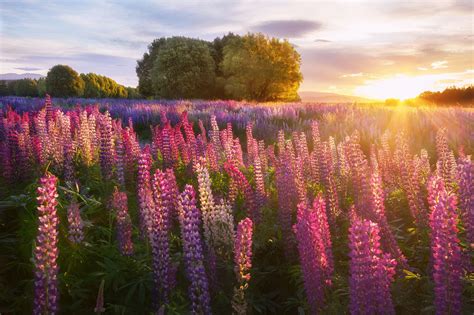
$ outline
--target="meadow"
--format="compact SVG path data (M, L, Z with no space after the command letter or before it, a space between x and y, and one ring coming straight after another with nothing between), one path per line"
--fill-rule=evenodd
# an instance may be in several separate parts
M472 314L474 310L474 179L474 111L468 107L418 107L348 104L285 103L250 103L231 101L159 101L116 99L64 99L0 97L0 313L69 314L391 314Z

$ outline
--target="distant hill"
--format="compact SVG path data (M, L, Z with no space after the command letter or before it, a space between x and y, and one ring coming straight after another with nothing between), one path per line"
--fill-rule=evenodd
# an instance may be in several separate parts
M0 80L4 80L8 81L17 80L28 78L33 79L37 79L46 77L40 74L30 73L24 73L20 74L16 73L3 73L5 74L0 74Z
M369 99L361 97L356 96L342 95L334 93L318 92L310 91L298 92L300 96L302 101L320 102L325 103L350 103L354 102L363 103L367 103L380 102L377 100Z

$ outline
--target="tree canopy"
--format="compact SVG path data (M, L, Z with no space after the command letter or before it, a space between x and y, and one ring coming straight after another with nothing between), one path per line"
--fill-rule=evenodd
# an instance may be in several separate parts
M48 93L52 96L57 97L67 97L82 96L84 91L84 82L75 70L70 67L66 65L56 65L50 69L47 75L46 80L46 89Z
M232 40L224 47L221 68L223 76L225 80L225 90L228 95L236 99L249 99L259 101L291 101L299 99L297 92L299 85L302 80L302 76L300 72L300 56L291 44L286 40L282 41L275 38L269 38L261 34L249 34L244 37Z
M128 92L126 88L118 83L112 79L105 76L100 75L93 73L86 74L81 74L80 76L85 84L83 96L91 98L127 98Z
M215 82L215 63L210 51L209 46L206 42L199 40L180 37L173 37L168 39L160 48L153 63L151 71L151 79L153 92L154 96L161 98L208 98L212 96Z
M300 56L289 42L267 37L262 34L250 34L241 36L230 33L221 38L217 38L212 42L189 38L181 37L162 38L154 40L149 46L142 59L137 61L136 71L139 79L138 89L142 95L147 97L174 98L226 98L265 101L291 101L299 99L297 90L302 79L300 71Z

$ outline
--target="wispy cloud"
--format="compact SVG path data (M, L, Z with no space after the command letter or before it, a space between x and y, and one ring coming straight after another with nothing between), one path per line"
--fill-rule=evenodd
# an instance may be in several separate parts
M43 70L42 68L30 67L18 67L14 69L25 71L34 71Z
M323 26L320 22L308 20L275 20L273 21L266 21L258 24L254 26L255 30L266 34L279 37L290 38L296 38L300 37L319 29Z

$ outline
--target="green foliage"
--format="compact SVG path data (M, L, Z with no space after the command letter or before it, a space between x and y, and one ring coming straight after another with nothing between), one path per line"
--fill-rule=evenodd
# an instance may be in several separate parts
M24 78L26 79L21 79L16 81L14 86L15 90L15 95L18 96L26 96L33 97L38 96L37 81L32 79Z
M37 80L37 88L38 96L40 97L44 97L46 94L46 89L47 91L46 84L46 78L41 78Z
M70 67L66 65L57 65L52 68L49 71L46 78L46 89L48 93L52 96L57 97L67 97L82 96L84 92L84 82L75 70Z
M297 91L302 80L300 69L300 55L288 41L267 37L262 34L248 34L243 37L230 33L221 38L217 38L212 42L183 37L160 38L152 42L142 59L138 60L136 70L139 80L138 90L144 97L173 98L226 98L262 101L293 101L300 100Z
M9 90L8 81L2 80L0 80L0 96L5 96L10 95L9 92Z
M225 90L228 95L236 99L241 99L263 101L291 101L298 100L297 91L302 80L302 76L300 72L300 55L288 41L281 41L275 38L269 38L261 34L249 34L240 38L233 38L224 48L224 53L221 68L225 81Z
M151 71L151 78L154 95L159 98L166 98L177 99L184 98L188 99L195 98L208 98L212 95L212 91L215 80L215 64L210 52L209 47L204 41L179 37L173 37L168 39L164 45L160 48L153 63Z
M86 74L81 74L80 76L85 84L84 93L83 97L96 98L128 98L128 92L127 88L119 84L115 81L110 78L100 75L93 73Z

